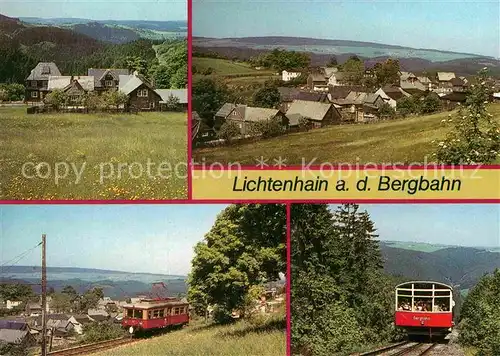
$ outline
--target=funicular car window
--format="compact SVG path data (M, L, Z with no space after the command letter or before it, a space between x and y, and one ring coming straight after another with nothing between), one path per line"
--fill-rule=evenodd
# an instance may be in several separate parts
M160 311L159 309L155 309L153 312L153 318L159 318L160 316Z
M142 319L143 317L143 311L139 309L135 309L134 312L134 318Z
M153 317L153 313L150 309L150 311L148 311L148 319L152 319Z
M127 317L132 318L133 318L134 310L132 309L127 309Z
M159 317L162 318L164 317L164 309L160 309L162 310L159 310Z

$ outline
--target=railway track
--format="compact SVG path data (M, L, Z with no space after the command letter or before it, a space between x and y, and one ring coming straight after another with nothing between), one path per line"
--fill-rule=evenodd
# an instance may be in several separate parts
M47 354L50 356L65 356L84 355L106 350L114 348L123 345L134 343L138 341L137 339L133 339L126 337L128 338L122 338L104 341L96 343L83 345L65 349L54 351Z
M357 356L373 356L377 355L384 356L427 356L431 351L438 344L414 343L407 341L391 345L375 350L363 353Z

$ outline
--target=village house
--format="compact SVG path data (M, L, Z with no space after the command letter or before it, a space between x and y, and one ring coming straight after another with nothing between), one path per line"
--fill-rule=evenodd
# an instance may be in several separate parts
M428 90L432 90L433 86L433 82L426 76L418 76L417 78L420 83L424 85L427 89Z
M411 95L399 87L395 86L385 86L385 87L378 89L375 93L375 94L380 95L383 100L387 103L394 109L396 109L397 105L397 101L398 101L402 98L406 97L410 97Z
M211 141L217 139L217 135L216 131L205 123L201 118L197 112L193 112L192 115L191 137L193 141L193 144Z
M187 89L156 89L155 91L159 94L161 98L160 105L160 109L163 111L168 111L171 109L167 106L172 99L177 100L178 105L178 109L186 111L188 107L188 96Z
M16 301L8 300L6 302L6 309L8 309L10 310L20 306L24 302L20 301Z
M316 101L328 103L329 101L328 93L324 92L304 91L297 88L280 87L278 90L280 94L280 104L279 108L282 112L286 112L289 108L294 100Z
M284 128L288 128L289 122L285 114L279 110L266 108L254 107L243 105L235 105L225 117L225 121L232 121L239 127L240 133L243 137L254 135L253 129L254 125L259 122L278 119Z
M151 111L159 108L160 101L162 101L162 97L157 93L150 83L149 83L141 76L136 73L129 75L119 75L119 91L128 96L128 100L125 106L127 110L130 109L141 111Z
M108 320L110 317L109 313L105 310L101 309L88 309L87 314L92 321L101 322Z
M0 342L4 342L4 343L27 347L34 345L36 341L32 334L28 330L8 329L0 329Z
M317 128L341 122L341 115L338 111L332 104L314 101L295 100L288 110L286 114L290 121L290 126L297 126L301 120L305 119L309 121L313 128Z
M41 102L49 91L48 87L49 77L52 76L61 76L61 73L55 63L51 62L41 62L33 69L32 69L29 75L26 79L26 85L25 98L26 102Z
M99 69L89 68L88 71L88 76L94 78L94 90L99 94L105 91L110 90L117 90L119 87L120 75L125 75L125 76L130 74L128 69Z
M467 90L468 86L467 82L464 79L456 77L452 79L451 78L450 82L452 86L452 91L455 92L462 92L466 90Z
M454 72L437 72L436 77L437 84L437 88L434 90L439 94L444 94L449 93L453 91L453 85L451 81L456 77Z
M50 76L48 83L48 92L56 90L61 90L68 95L69 100L71 105L76 105L81 102L82 99L85 94L94 90L94 77L84 76Z
M307 87L311 90L320 91L324 91L328 90L328 78L326 78L324 73L318 72L313 72L315 73L310 73L307 78Z
M367 92L368 90L367 88L359 85L346 85L342 86L330 86L329 88L328 97L331 103L333 100L340 99L345 99L347 96L351 91L360 92Z
M291 69L289 70L283 70L282 73L282 81L287 82L299 77L302 73L302 70L298 69Z
M378 93L355 92L351 91L345 99L334 99L333 102L336 108L340 110L342 117L344 121L361 122L365 122L373 120L378 117L378 110L385 102L382 96Z

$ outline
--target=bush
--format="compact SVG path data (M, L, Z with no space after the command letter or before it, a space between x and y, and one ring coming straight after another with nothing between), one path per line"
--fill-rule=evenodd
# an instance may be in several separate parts
M444 120L453 123L454 127L448 134L445 140L438 143L437 149L434 154L440 163L447 164L471 164L490 163L495 161L500 155L500 128L491 114L487 112L486 104L489 97L489 89L486 85L487 72L485 69L479 72L477 81L479 84L473 86L471 91L467 94L466 107L460 109L458 114L454 119Z
M104 323L93 323L85 325L83 329L83 335L81 341L84 343L91 343L113 339L119 338L123 336L125 332L120 325L114 324L110 322Z
M256 136L260 135L264 138L268 138L275 137L282 135L286 132L285 128L282 124L281 118L277 117L274 118L257 122L252 125L252 135Z
M25 91L25 87L21 84L17 84L13 83L15 84L0 84L0 101L20 101L24 99Z
M420 112L424 114L427 114L436 112L440 110L441 108L441 101L438 96L434 95L427 95L422 101L420 107Z
M391 107L388 103L384 103L379 107L378 112L380 118L385 119L393 119L396 115L395 109Z
M240 136L240 129L236 123L232 121L225 121L222 125L218 133L218 137L225 140L229 143L235 138L239 136Z
M403 116L407 116L411 114L415 114L419 112L419 103L414 98L410 96L411 97L407 97L400 99L397 103L397 105L396 110Z
M175 96L172 94L170 94L167 100L165 105L168 110L174 111L178 110L179 106L179 98Z

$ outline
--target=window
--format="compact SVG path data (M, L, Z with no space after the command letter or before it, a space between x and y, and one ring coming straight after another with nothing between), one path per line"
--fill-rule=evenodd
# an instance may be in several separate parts
M112 80L106 80L105 82L105 86L108 87L112 87L114 84Z
M34 98L38 98L38 92L37 91L33 91L32 93L31 91L31 97Z
M148 320L149 320L153 318L153 311L148 311Z
M131 309L127 309L127 317L129 318L133 318L133 311L135 310Z
M31 81L31 86L36 88L37 86L37 81Z
M137 96L140 97L148 97L148 89L139 89L137 93Z
M134 318L142 319L143 317L143 311L141 310L136 310L138 309L134 310Z

